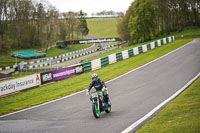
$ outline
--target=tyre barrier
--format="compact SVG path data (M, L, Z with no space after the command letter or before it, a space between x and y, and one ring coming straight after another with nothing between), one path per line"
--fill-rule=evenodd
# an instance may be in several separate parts
M43 62L51 60L55 60L55 59L63 57L62 58L64 57L72 54L81 52L86 51L94 47L94 45L93 45L88 48L86 48L74 51L63 54L56 56L43 59L31 61L32 62L27 62L27 65L31 65L31 64Z

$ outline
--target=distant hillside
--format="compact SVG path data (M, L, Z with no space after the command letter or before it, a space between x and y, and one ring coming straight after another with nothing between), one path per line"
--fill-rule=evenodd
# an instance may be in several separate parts
M93 18L91 19L87 19L87 23L89 30L89 35L95 36L98 37L102 38L106 37L104 38L114 37L118 37L117 30L117 26L116 28L117 22L117 18Z

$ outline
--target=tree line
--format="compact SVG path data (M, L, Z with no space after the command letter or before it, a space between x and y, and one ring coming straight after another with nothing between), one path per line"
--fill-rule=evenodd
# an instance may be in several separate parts
M71 12L61 13L53 6L47 1L43 0L43 2L38 2L35 0L0 0L0 52L6 52L11 49L24 49L36 47L41 47L46 50L51 44L58 40L69 40L74 39L74 34L79 35L88 35L89 31L85 17L88 14L81 12L83 11L77 12Z
M123 40L128 40L132 43L144 42L155 38L161 35L168 34L170 34L170 32L182 31L185 27L190 26L200 26L200 1L198 0L135 0L126 12L125 16L121 17L118 22L118 26L117 27L118 33Z

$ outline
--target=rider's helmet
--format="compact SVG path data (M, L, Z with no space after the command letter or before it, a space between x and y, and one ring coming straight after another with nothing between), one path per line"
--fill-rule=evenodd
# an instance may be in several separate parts
M92 75L92 79L93 81L97 81L98 77L99 76L95 73L93 74Z

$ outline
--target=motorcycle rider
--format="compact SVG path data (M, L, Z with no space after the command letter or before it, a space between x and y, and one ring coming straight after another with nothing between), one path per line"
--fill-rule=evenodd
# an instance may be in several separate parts
M86 95L90 94L90 90L91 90L93 86L96 90L97 91L102 91L103 93L104 99L109 103L110 103L109 100L108 91L107 87L104 82L104 81L97 77L99 76L95 73L93 74L92 75L92 82L90 84L88 89L87 90Z

